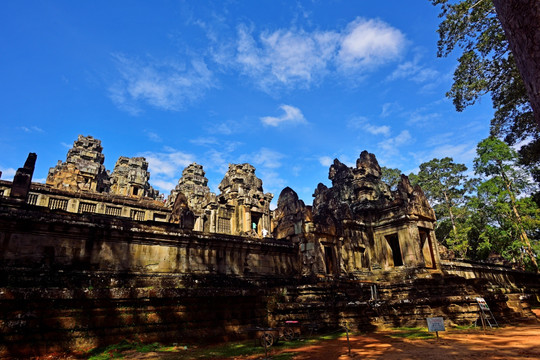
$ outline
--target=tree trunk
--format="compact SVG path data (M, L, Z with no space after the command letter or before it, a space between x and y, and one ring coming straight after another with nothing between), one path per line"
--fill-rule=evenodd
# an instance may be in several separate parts
M512 209L517 222L520 234L520 237L525 245L526 252L530 259L536 272L539 273L539 268L536 260L535 255L530 242L522 224L522 220L520 215L517 209L516 203L516 199L512 188L511 183L503 169L502 164L499 163L499 166L502 177L510 197Z
M493 0L496 10L498 18L501 23L513 54L527 91L534 114L537 125L540 129L540 1L536 0Z
M454 216L452 211L452 207L447 195L446 191L443 191L443 192L448 209L451 221L453 232L455 239L457 239L457 228L456 228Z

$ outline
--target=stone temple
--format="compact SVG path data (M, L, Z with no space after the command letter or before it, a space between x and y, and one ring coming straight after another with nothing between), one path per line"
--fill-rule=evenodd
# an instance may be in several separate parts
M314 191L313 206L306 205L289 186L280 192L275 210L269 210L274 194L266 193L251 164L230 164L219 186L219 194L211 193L202 164L189 164L166 200L151 185L146 159L120 157L111 173L105 169L100 139L80 135L65 159L50 169L45 185L31 182L37 155L31 153L12 181L0 180L0 308L4 342L0 344L0 357L33 355L137 337L150 341L244 338L253 326L275 326L292 319L329 328L347 323L355 329L368 329L383 325L423 325L427 316L443 316L450 324L469 324L479 317L475 297L486 298L499 321L531 320L530 304L539 301L540 277L499 265L441 259L434 231L436 217L421 188L412 186L404 174L394 192L381 179L381 169L374 155L364 150L352 169L336 159L329 169L330 188L320 183Z

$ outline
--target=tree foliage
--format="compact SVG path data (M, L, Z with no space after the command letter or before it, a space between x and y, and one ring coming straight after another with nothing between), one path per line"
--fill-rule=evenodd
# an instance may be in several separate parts
M480 142L477 147L477 156L474 161L475 172L483 177L483 181L478 188L478 196L482 198L484 206L491 207L490 213L492 217L488 220L488 224L496 224L500 230L496 243L502 243L502 255L510 258L515 262L534 270L538 272L538 264L537 259L540 253L536 252L538 240L538 234L540 211L530 197L518 197L522 193L526 194L530 184L527 174L518 166L517 161L518 156L516 151L500 140L494 137L490 137Z
M460 206L466 201L465 194L469 187L470 183L465 174L467 167L463 164L454 163L452 158L446 157L442 159L436 158L420 165L420 169L417 175L411 174L410 178L414 184L418 184L422 189L434 208L438 219L439 219L436 231L437 237L459 254L465 256L468 247L464 229L458 225L457 219L465 214L460 210Z
M446 95L452 99L457 111L462 111L489 93L495 110L491 125L491 134L503 137L510 146L525 140L530 142L528 147L523 148L521 163L532 167L533 174L540 180L540 171L537 166L540 161L540 135L525 87L501 25L496 15L492 0L430 0L434 5L442 7L439 16L443 19L439 26L438 57L445 57L455 51L461 52L454 72L453 85Z
M381 180L390 186L391 190L396 190L398 184L400 180L402 172L399 169L395 168L388 168L383 166L382 168L381 166Z

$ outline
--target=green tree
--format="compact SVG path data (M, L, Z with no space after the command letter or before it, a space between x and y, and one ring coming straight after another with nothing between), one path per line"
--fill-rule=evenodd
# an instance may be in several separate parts
M442 159L436 158L420 165L420 169L417 176L412 176L414 183L420 185L426 195L434 208L438 219L437 230L437 236L442 240L453 250L464 256L468 248L466 236L467 230L462 226L458 226L457 217L465 217L466 213L461 207L465 202L465 195L469 188L469 181L466 175L467 167L463 164L454 163L452 158L446 157Z
M530 182L528 174L521 170L517 164L517 152L496 137L490 137L478 143L477 156L474 161L475 173L482 175L484 180L478 188L478 194L482 199L482 203L489 208L492 224L498 224L499 234L497 234L498 240L493 242L503 243L503 254L526 265L528 263L533 270L538 272L537 253L536 249L538 240L529 236L530 235L537 237L540 213L535 203L528 197L518 197L522 192L526 194L530 187Z
M508 42L491 0L430 0L433 4L442 7L439 16L443 19L439 26L438 57L445 57L456 50L461 53L454 73L453 84L446 96L452 99L457 111L462 111L485 95L489 93L495 110L491 125L491 135L502 137L510 146L526 140L530 143L520 150L522 164L528 166L538 182L540 182L540 171L538 167L540 160L540 135L525 86L515 61Z
M381 166L381 180L391 187L391 191L396 190L398 184L400 180L402 172L399 169L395 168L388 168L383 166L382 168Z

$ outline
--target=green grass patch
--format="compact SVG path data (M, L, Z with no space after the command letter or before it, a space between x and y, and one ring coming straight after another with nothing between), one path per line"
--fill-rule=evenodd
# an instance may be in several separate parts
M475 325L473 324L469 325L454 325L449 329L454 330L464 331L467 330L471 330L475 328Z
M88 360L98 360L119 359L124 358L126 351L141 353L153 352L164 353L169 353L168 358L172 356L176 360L198 359L197 360L220 358L232 358L241 356L258 355L264 355L265 351L263 347L253 340L208 346L201 347L183 346L168 346L157 343L148 344L144 344L137 342L130 342L125 340L120 343L101 348L94 349L87 353ZM274 354L278 351L286 349L293 349L304 346L318 343L322 341L332 340L345 336L346 332L338 332L329 334L316 336L308 338L290 341L285 341L281 340L268 350ZM272 355L272 359L277 360L288 360L293 358L296 352L286 352L281 354Z
M395 338L420 339L430 339L435 338L435 334L428 332L428 329L423 327L399 327L395 328L392 328L392 332L388 336Z

